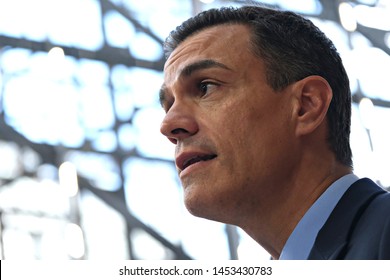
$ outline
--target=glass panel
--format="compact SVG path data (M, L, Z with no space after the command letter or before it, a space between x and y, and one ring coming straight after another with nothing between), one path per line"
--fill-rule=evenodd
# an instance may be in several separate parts
M113 200L123 202L123 211L128 211L176 247L181 246L187 255L200 259L228 259L230 255L224 225L190 216L183 204L182 192L174 165L174 147L159 131L164 114L158 102L158 93L163 80L162 42L172 29L197 11L226 5L226 1L217 0L210 4L187 0L141 1L119 0L104 1L92 0L37 0L33 1L3 0L0 4L0 148L0 209L3 213L4 257L9 258L66 259L75 258L85 250L81 258L98 259L107 257L114 259L134 258L175 258L175 251L166 248L143 229L131 225L128 212L120 213L114 210ZM359 5L368 5L385 8L385 1L348 1L355 10L358 22L366 24L367 30L359 28L352 33L344 30L340 23L330 20L339 18L338 10L330 10L325 1L303 0L297 1L270 0L256 2L274 5L308 15L334 42L344 61L349 75L354 96L351 143L353 151L355 172L360 176L369 176L384 186L390 186L388 166L390 136L388 127L390 100L388 75L390 64L388 42L388 32L374 29L388 25L388 17L373 24L367 13L385 15L388 8L379 10ZM88 182L89 191L81 186L77 198L71 199L60 190L58 168L65 160L74 164L80 178ZM240 229L239 258L269 259L269 255ZM362 112L357 103L362 97L370 97L374 105L372 112ZM240 6L247 1L229 1L229 5ZM373 125L367 128L362 120L368 117ZM128 237L134 242L132 253ZM150 246L151 251L145 251L143 246ZM79 244L84 237L85 248ZM73 240L67 246L65 240ZM74 238L65 239L66 234Z

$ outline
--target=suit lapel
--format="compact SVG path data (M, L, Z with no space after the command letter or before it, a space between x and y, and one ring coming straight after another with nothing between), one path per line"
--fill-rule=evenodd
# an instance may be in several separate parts
M373 199L378 195L384 191L373 182L366 178L359 180L353 184L350 187L340 200L324 225L319 232L313 247L309 255L308 259L342 259L344 256L348 247L348 243L353 230L361 215Z

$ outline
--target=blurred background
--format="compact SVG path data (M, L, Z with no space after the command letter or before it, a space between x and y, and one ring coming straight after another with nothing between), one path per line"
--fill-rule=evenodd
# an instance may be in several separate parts
M189 17L205 9L223 6L239 6L253 2L263 3L276 8L292 10L313 20L333 41L341 54L350 77L353 96L352 145L356 175L370 177L387 189L390 185L389 158L390 154L390 0L363 0L349 1L327 0L271 0L265 1L179 0L0 0L0 259L109 259L113 260L136 259L197 259L202 260L223 259L269 259L269 255L243 232L236 227L192 217L183 206L181 190L173 162L173 145L159 134L159 126L164 114L158 102L158 93L162 80L163 57L162 42L172 29Z

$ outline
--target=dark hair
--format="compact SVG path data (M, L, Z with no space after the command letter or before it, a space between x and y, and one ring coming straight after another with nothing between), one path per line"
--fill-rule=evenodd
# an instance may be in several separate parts
M208 27L224 24L244 24L249 26L252 31L251 45L253 53L264 61L266 68L266 75L268 83L273 89L278 91L297 81L311 75L318 75L327 80L333 90L333 98L327 113L329 130L328 141L338 160L345 165L352 166L352 154L349 141L351 116L351 94L349 86L349 80L339 55L334 45L319 28L310 21L292 12L274 10L258 6L244 6L239 8L226 7L218 9L213 9L202 12L194 17L187 20L170 33L164 44L164 50L167 58L178 45L190 36Z

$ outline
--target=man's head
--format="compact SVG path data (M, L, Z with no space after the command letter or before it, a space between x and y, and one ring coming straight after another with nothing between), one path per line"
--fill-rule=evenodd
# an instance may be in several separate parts
M185 22L173 32L167 40L165 46L167 57L164 82L160 94L161 104L167 113L161 125L161 132L176 145L176 163L184 189L186 206L195 215L239 225L248 224L247 217L255 208L257 215L269 215L269 210L276 207L283 211L289 211L286 200L298 201L288 185L307 168L311 169L310 174L316 173L329 158L332 153L338 161L347 166L351 165L349 144L350 100L347 77L338 55L330 41L311 23L294 14L274 11L257 7L245 7L239 9L227 8L205 12Z
M255 6L247 6L240 8L228 8L214 9L203 12L185 22L174 30L166 40L164 46L167 59L177 46L189 37L209 27L227 23L240 23L249 26L251 31L251 51L265 62L267 81L274 90L280 90L294 82L311 75L320 75L328 81L333 91L333 98L327 115L329 128L329 144L339 161L344 165L352 166L352 155L349 142L351 110L351 97L348 77L342 64L341 59L332 42L311 22L291 12L282 12Z

